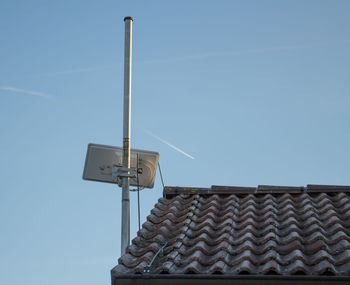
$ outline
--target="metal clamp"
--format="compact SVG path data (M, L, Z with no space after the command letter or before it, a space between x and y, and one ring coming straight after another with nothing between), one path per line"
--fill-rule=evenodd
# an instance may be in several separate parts
M136 178L136 174L137 170L136 168L126 168L114 166L112 168L112 177L113 181L118 181L119 178L127 177L132 178Z
M142 168L129 168L119 167L115 165L113 165L112 170L112 178L114 182L118 182L119 185L119 180L124 177L132 178L136 178L137 176L137 174L142 174Z

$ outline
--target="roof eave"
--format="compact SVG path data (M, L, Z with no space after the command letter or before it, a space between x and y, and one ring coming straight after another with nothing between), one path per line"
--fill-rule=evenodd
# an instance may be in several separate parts
M350 284L350 276L320 276L298 275L222 275L198 274L126 274L124 275L112 273L112 285L128 285L135 284L142 285L155 284L153 285L163 284L172 285L179 284L183 285L192 284L197 281L207 285L216 284L227 284L232 282L236 285L247 285L294 284L298 281L298 285L311 285L342 284Z

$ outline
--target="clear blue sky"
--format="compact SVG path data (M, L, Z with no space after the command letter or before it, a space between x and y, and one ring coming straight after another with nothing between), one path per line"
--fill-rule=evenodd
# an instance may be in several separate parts
M122 117L124 16L134 16L132 106L132 147L160 152L160 161L166 185L209 187L215 185L255 186L261 184L304 186L308 183L350 185L350 179L350 51L350 1L276 1L24 1L2 0L0 4L0 148L1 156L0 225L0 283L13 285L110 284L110 271L120 255L120 231L121 191L115 185L82 181L82 174L87 146L89 142L122 146ZM142 221L163 193L158 175L155 188L141 192ZM193 156L193 160L174 150L148 134L146 129ZM132 238L137 230L136 195L132 193Z

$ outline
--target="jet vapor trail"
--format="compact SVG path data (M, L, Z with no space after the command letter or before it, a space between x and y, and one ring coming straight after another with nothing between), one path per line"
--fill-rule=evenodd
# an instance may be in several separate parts
M104 65L88 67L78 68L62 71L45 73L32 75L32 76L36 77L40 77L44 76L45 77L65 75L75 74L92 72L106 69L117 66L117 64L107 64L109 65Z
M53 95L36 91L29 90L18 88L6 86L0 86L0 90L9 91L13 92L26 94L41 97L46 98L48 99L53 97Z
M175 150L188 157L192 159L196 159L194 157L188 154L179 148L173 145L165 140L150 132L151 131L144 130L147 134L157 139L163 143L167 145Z

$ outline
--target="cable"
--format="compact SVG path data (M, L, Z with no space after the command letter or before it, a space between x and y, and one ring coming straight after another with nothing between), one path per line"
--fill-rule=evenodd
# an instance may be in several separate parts
M149 264L144 267L144 273L150 273L151 269L152 266L154 262L157 258L159 256L163 256L163 253L164 249L168 244L168 242L166 241L161 248L159 248L157 252L152 259Z
M165 186L164 185L163 177L162 174L160 164L158 161L158 166L160 175L163 188L163 190Z
M140 230L140 195L139 178L139 163L138 165L139 161L138 154L137 155L137 169L136 173L137 183L137 192L138 208L138 222L139 232Z

